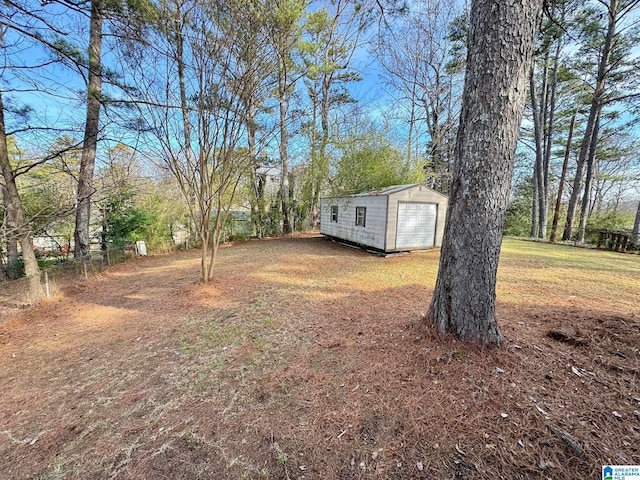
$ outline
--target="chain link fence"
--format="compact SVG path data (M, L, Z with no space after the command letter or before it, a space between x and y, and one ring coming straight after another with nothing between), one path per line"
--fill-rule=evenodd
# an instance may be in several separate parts
M146 254L146 244L142 252L140 246L130 245L120 248L112 248L105 250L95 251L88 255L81 258L77 258L57 252L50 252L38 255L38 261L41 271L40 280L46 296L51 297L60 294L66 286L89 280L99 275L108 267L135 257L140 254ZM21 258L11 268L11 274L20 278L0 282L0 306L11 308L21 308L32 303L29 293L30 278L23 275L24 269Z

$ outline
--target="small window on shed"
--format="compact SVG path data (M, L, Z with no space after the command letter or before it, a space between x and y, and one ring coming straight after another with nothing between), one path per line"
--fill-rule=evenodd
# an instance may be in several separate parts
M332 205L331 208L331 222L338 222L338 206L336 205Z
M361 226L365 227L366 221L366 207L356 207L356 216L355 225L357 226Z

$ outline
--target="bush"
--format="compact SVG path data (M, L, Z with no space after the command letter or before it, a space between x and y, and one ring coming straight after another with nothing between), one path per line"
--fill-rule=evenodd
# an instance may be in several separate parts
M599 237L599 232L602 230L617 231L631 231L634 220L634 214L628 212L624 213L615 211L606 211L592 214L586 225L586 229L585 242L593 244L597 244Z
M507 209L504 234L509 236L524 237L530 236L531 230L531 218L532 210L531 210L533 194L532 180L531 176L518 181L514 186L511 201Z

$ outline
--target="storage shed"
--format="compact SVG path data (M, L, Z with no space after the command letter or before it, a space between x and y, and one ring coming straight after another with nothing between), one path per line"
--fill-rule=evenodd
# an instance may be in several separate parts
M392 252L424 249L441 246L444 230L448 198L422 184L410 184L387 187L379 190L346 196L321 198L320 203L321 211L320 230L323 235L385 252Z

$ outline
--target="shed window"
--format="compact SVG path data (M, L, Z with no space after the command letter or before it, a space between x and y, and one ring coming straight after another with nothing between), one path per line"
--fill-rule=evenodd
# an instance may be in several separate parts
M338 222L338 206L336 205L332 205L331 208L331 222Z
M366 207L356 207L356 214L355 225L365 227L366 221Z

